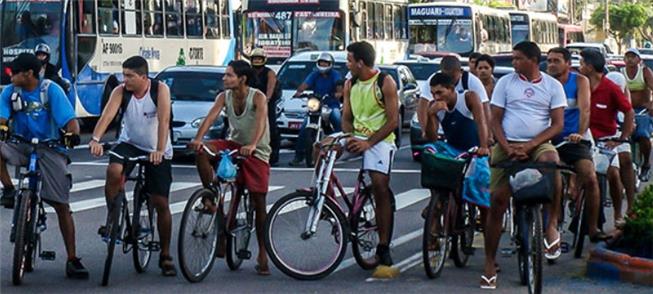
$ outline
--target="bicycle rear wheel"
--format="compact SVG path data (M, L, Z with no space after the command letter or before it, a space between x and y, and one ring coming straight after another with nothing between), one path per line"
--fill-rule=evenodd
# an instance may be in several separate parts
M105 262L101 286L107 286L109 280L116 243L122 234L124 225L123 209L126 204L124 191L121 191L113 201L110 211L106 226L106 231L108 234L107 256Z
M538 294L542 292L543 256L543 223L542 218L541 205L536 205L529 208L528 218L531 233L528 237L529 247L528 245L529 250L527 266L528 266L528 284L529 294Z
M132 247L134 266L137 272L141 273L145 272L149 264L151 258L153 247L155 243L156 223L156 211L152 206L148 195L144 194L141 186L137 185L134 190L134 209L132 221L132 230L131 234L133 242Z
M212 190L203 188L194 192L186 204L183 214L179 230L178 253L179 264L183 275L189 282L197 282L202 281L211 270L214 263L218 244L221 233L222 226L224 221L222 212L218 207L218 199ZM215 206L215 210L205 206L206 202L212 202Z
M346 252L349 235L346 218L337 205L329 199L325 199L315 233L310 235L306 234L306 225L309 218L315 211L314 197L312 192L299 191L285 196L275 203L267 216L265 231L265 243L268 254L276 267L286 274L294 278L302 280L313 280L323 278L335 270L343 259Z
M448 220L450 211L449 206L449 192L441 191L437 191L430 200L424 227L422 248L423 262L427 276L432 279L439 277L444 266L449 248L449 229ZM434 214L438 213L439 217Z
M583 250L584 245L585 237L588 233L587 215L586 202L584 196L581 200L581 203L579 203L579 208L580 210L575 217L577 222L577 226L574 237L574 258L581 258Z
M29 190L23 190L18 196L19 201L15 228L14 254L13 258L12 279L12 283L15 285L20 285L25 272L26 255L28 254L28 248L30 241L31 235L29 223L31 218L33 218L32 203L32 192Z
M227 238L226 255L226 260L228 267L232 270L237 270L245 259L251 258L251 253L248 249L253 221L253 208L248 194L245 190L242 195L236 196L236 187L232 184L228 184L226 190L231 192L232 197L230 213L226 233Z
M476 208L466 202L462 202L462 207L458 210L461 214L456 221L463 222L459 225L462 230L460 234L456 234L452 237L451 244L451 256L456 267L464 267L467 265L469 258L473 253L474 228L476 217Z
M366 270L374 269L378 265L379 261L376 257L376 248L379 243L378 227L376 221L376 203L369 189L365 189L361 193L364 200L359 210L353 216L350 221L351 232L353 233L352 246L353 255L358 265L362 268Z

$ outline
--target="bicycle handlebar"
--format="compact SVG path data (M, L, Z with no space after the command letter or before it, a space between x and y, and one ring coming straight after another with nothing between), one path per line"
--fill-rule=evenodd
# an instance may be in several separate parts
M603 139L598 139L595 141L600 142L609 142L626 143L631 143L631 140L629 139L610 138L609 138L601 138Z
M543 169L550 168L548 169L568 170L573 171L574 169L573 167L565 165L552 162L523 162L511 160L506 160L489 166L493 168L504 169L528 169L530 168Z
M38 138L33 138L30 140L18 135L12 134L9 139L8 141L14 143L19 143L28 144L33 146L37 146L54 147L61 146L61 143L56 139L39 140Z
M148 155L144 155L135 157L126 157L119 154L113 151L108 151L108 154L112 155L122 160L128 161L131 162L145 162L149 161L149 157Z
M217 157L220 155L216 152L213 152L208 146L204 145L202 145L203 150L212 157ZM233 155L238 153L239 150L235 149L233 150L229 150L228 153L229 156L233 156ZM241 156L237 156L234 158L239 159L243 159L246 157Z

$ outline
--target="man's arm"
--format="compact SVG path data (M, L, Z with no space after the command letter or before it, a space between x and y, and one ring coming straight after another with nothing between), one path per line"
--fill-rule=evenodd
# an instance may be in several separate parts
M578 90L577 94L577 100L578 106L580 113L580 117L578 134L583 135L586 133L589 127L590 119L591 106L590 99L591 94L589 81L586 77L581 75L577 75L577 86Z
M218 94L213 105L202 122L193 141L198 143L198 146L195 146L195 148L199 148L199 144L201 142L204 136L209 129L217 118L222 110L225 104L225 92L223 92Z
M491 122L492 130L493 133L497 142L502 149L507 152L510 148L507 140L504 133L502 123L505 110L501 107L492 104L491 109L493 118Z
M157 109L158 127L157 134L158 132L157 147L157 152L164 152L168 141L170 121L171 106L170 93L169 89L166 84L162 82L158 82L157 88L158 86Z
M477 125L477 130L479 138L479 143L481 148L488 148L488 132L489 128L486 122L485 115L485 110L481 102L479 97L476 93L472 91L468 91L465 95L466 105L471 111L473 115L475 121Z
M80 126L78 120L76 118L70 119L66 125L66 131L69 133L71 133L79 135L80 133Z
M624 112L624 122L622 128L622 133L620 139L621 140L628 140L634 131L635 128L634 121L635 114L633 109L629 109L631 110Z
M266 97L261 94L263 93L257 92L253 99L255 110L256 110L254 136L253 141L249 144L255 147L264 135L266 130L267 114L268 110L267 106Z
M353 115L351 110L350 97L351 84L351 80L347 80L345 83L345 86L343 90L343 101L342 120L341 127L344 133L353 133Z
M101 116L94 129L92 137L95 140L101 140L107 129L109 125L113 120L120 109L123 97L123 89L124 85L119 85L113 90L107 103L101 115Z
M273 97L277 81L276 75L273 70L269 70L268 73L268 81L267 85L266 94L267 101L271 101Z
M305 91L311 87L314 83L317 76L317 71L316 73L315 71L310 73L298 88L293 97L297 97L303 93Z
M424 112L424 122L419 124L423 126L422 134L424 138L430 141L435 141L438 139L439 119L437 116L437 112L430 111L430 103L426 100L426 107L423 112Z
M382 90L384 99L385 111L387 119L385 125L371 136L367 140L371 147L382 141L392 133L399 125L398 119L399 115L398 108L398 99L396 83L391 76L386 75Z
M428 115L429 101L423 98L419 98L417 107L416 112L417 117L419 125L422 131L422 137L428 138L427 137L427 135L426 130L428 126L429 120Z

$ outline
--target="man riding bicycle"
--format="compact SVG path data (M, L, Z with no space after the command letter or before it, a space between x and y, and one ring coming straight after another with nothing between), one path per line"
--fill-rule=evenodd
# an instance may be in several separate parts
M554 146L548 142L562 131L564 122L564 109L567 105L563 87L557 80L546 74L539 71L539 61L541 52L536 43L525 41L514 46L512 62L515 72L502 77L495 87L491 102L492 106L492 123L494 135L498 143L492 150L491 160L493 164L509 160L546 162L559 163L558 155ZM485 245L486 257L484 274L481 281L481 287L485 289L496 289L496 254L500 239L504 212L510 203L511 191L506 170L492 167L490 187L492 200L485 233ZM546 229L545 245L548 253L558 251L560 235L557 230L558 210L555 205L551 205L549 219ZM561 183L559 173L555 172L553 203L560 203Z
M65 128L67 132L63 135L64 143L68 148L79 144L79 134L80 130L73 108L61 87L47 79L38 79L42 64L34 54L22 53L15 58L11 65L13 73L11 77L12 84L5 88L0 95L0 150L0 180L3 185L2 206L13 209L16 192L6 165L23 166L28 164L31 151L30 145L3 142L9 137L8 121L12 121L11 132L27 140L36 138L40 141L57 140L61 139L60 129ZM75 228L69 204L69 196L73 178L67 168L69 159L62 148L39 147L37 151L40 158L39 164L41 175L42 185L40 197L55 209L67 254L66 277L88 279L88 273L76 255Z
M575 179L580 182L585 192L588 208L588 224L590 241L595 242L607 239L606 235L598 229L599 210L601 207L599 186L589 144L581 141L592 139L589 132L590 110L590 93L589 80L584 76L571 71L571 54L569 50L561 47L549 50L547 57L547 72L562 84L567 100L567 107L564 113L564 127L562 133L552 140L554 144L559 144L567 140L571 144L565 144L557 149L560 158L563 162L573 165L577 175Z
M144 189L149 193L151 202L156 210L158 230L161 242L161 251L159 265L164 276L176 276L176 269L170 253L170 245L172 225L172 219L169 207L169 196L172 179L171 163L173 152L169 134L171 107L170 92L168 86L161 82L148 78L148 65L146 60L139 56L133 56L122 63L124 82L114 89L104 110L93 132L92 138L89 144L91 155L100 156L104 153L103 146L100 142L108 127L118 113L122 112L122 126L117 146L112 150L124 158L149 155L149 163L145 165L145 184ZM111 155L107 169L107 176L105 188L105 195L108 208L123 187L122 179L124 174L129 173L134 166L130 164L125 164L124 160L115 155ZM98 232L103 238L107 236L106 228L102 226ZM155 92L157 97L153 97Z
M594 139L614 139L618 141L606 141L606 146L619 154L614 159L608 171L608 179L615 212L614 216L615 226L623 226L624 222L622 211L623 190L625 189L628 203L628 212L632 207L635 191L635 173L632 167L632 160L630 144L623 141L629 139L634 129L634 112L630 103L619 87L604 76L603 71L605 64L605 59L600 52L592 50L583 50L581 54L581 63L580 72L589 78L591 91L591 101L590 128ZM625 116L621 132L617 130L618 123L617 116L618 112L623 112Z
M215 177L211 159L207 153L202 151L202 147L205 143L214 152L227 149L240 150L240 155L247 157L241 162L236 181L239 189L244 186L249 192L254 205L256 234L259 246L256 270L261 275L270 275L264 241L266 214L266 196L268 189L270 171L269 160L271 151L267 115L267 101L264 94L252 87L255 82L256 74L246 61L232 61L228 66L223 78L225 90L217 96L215 102L202 123L194 140L189 144L190 148L196 151L196 164L203 186L208 188ZM202 139L224 108L229 122L229 135L227 140L218 140L204 143ZM221 238L222 242L219 246L218 256L224 256L226 238Z
M331 110L330 120L335 129L334 132L340 132L341 128L341 110L340 112L341 102L335 96L337 84L342 78L340 73L334 69L334 58L330 53L326 52L320 54L316 64L317 69L307 76L304 82L298 88L293 97L299 97L302 93L308 89L314 90L312 92L320 97L329 96L323 103L328 106ZM305 128L308 123L308 117L306 117L301 127L299 135L296 144L296 150L294 159L288 164L291 166L297 166L301 165L304 159L305 151Z

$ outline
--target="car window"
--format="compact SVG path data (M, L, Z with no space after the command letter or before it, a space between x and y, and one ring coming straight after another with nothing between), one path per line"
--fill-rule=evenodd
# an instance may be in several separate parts
M193 72L166 72L164 71L156 77L170 87L171 99L174 101L214 101L217 95L223 91L223 73Z
M307 76L316 69L315 62L310 62L286 62L279 71L278 78L280 82L281 89L286 90L296 90L302 82L303 83ZM340 63L336 62L334 65L334 69L338 71L344 79L348 71L345 63Z
M415 79L420 80L427 80L433 73L438 72L440 68L439 64L433 63L411 63L405 62L407 63L395 63L399 65L404 65L409 68L411 72Z

